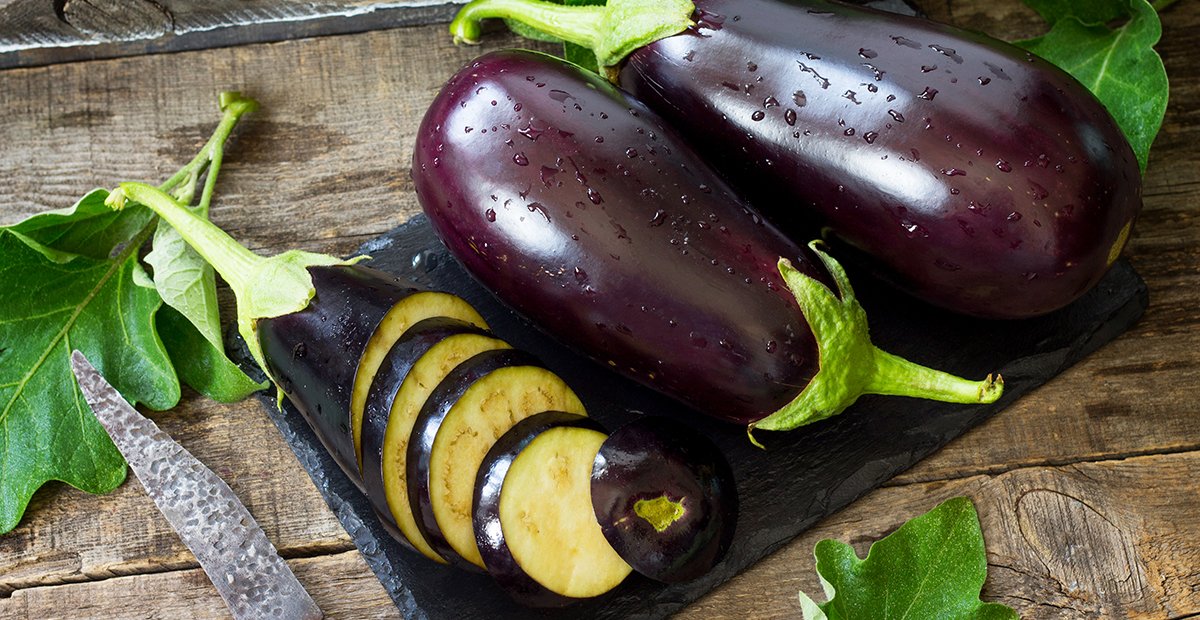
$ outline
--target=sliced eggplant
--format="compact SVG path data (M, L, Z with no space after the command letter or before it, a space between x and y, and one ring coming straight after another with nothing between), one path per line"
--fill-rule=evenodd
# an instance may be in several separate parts
M617 587L633 570L611 546L603 534L592 509L591 490L591 475L595 458L606 438L605 434L592 429L573 427L555 427L540 433L511 461L500 492L499 517L505 542L520 569L544 588L560 596L577 599L597 596Z
M506 431L521 420L540 412L553 410L585 415L584 407L572 390L556 375L545 368L530 354L514 350L498 350L481 353L459 365L429 395L415 423L408 446L407 477L409 500L423 535L440 556L463 567L485 567L474 538L472 506L476 476L487 452Z
M476 542L488 573L519 603L533 607L560 607L573 603L579 599L566 597L549 590L530 577L517 563L506 542L500 516L500 494L513 460L535 437L552 428L573 427L603 431L601 425L590 418L573 414L555 411L548 411L534 415L519 422L507 431L493 446L485 457L477 476L473 506L473 517Z
M629 423L612 434L597 453L591 475L591 501L603 534L615 551L640 573L658 581L669 582L689 581L705 574L722 559L732 539L737 516L737 495L731 468L719 449L706 437L676 422L651 416Z
M414 293L403 299L387 312L372 334L359 360L355 376L349 414L358 471L361 471L361 437L362 419L367 397L374 377L386 354L410 326L426 318L447 317L461 320L484 329L488 327L485 321L472 306L457 296L441 292L424 291Z
M490 336L488 332L468 322L446 317L435 317L422 320L412 325L392 347L379 366L369 391L364 411L361 435L362 476L366 494L380 515L394 525L395 521L387 504L383 472L384 441L394 402L408 373L422 356L445 339L458 334L471 334Z
M417 360L402 382L391 404L382 442L381 469L386 505L397 527L407 541L423 555L441 563L447 562L427 541L419 526L409 497L408 468L409 445L415 421L431 393L447 375L463 362L485 351L508 349L509 345L496 338L474 333L451 335L436 344ZM377 432L378 428L374 427L369 431Z
M360 360L373 345L373 335L397 306L417 294L414 287L380 271L360 266L339 265L309 267L316 294L310 304L300 312L259 320L257 324L259 341L268 364L268 370L279 386L308 422L329 453L350 478L361 487L349 415L351 387L357 384L356 375Z

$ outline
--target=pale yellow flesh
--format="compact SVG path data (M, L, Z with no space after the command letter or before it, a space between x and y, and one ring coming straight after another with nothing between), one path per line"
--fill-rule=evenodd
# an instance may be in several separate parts
M439 427L431 453L430 474L431 504L438 527L448 543L462 557L481 568L485 567L475 540L472 514L474 491L477 474L488 451L505 432L522 419L546 411L559 411L586 416L585 409L576 395L557 375L543 368L532 366L515 366L500 368L475 381L452 407Z
M359 472L363 471L361 436L365 406L371 384L386 355L409 327L426 318L443 317L458 319L484 329L488 328L483 318L466 302L457 296L436 292L421 292L407 296L396 303L385 315L368 341L356 372L353 388L350 413L352 433Z
M477 334L458 334L446 338L432 347L418 359L400 386L390 411L383 444L382 471L386 500L395 521L401 532L416 549L426 556L439 562L446 562L429 544L419 530L410 504L406 474L408 446L416 418L431 392L454 368L467 359L485 351L511 348L501 340Z
M594 429L559 427L543 431L512 462L501 489L499 512L504 539L518 565L532 578L547 589L568 597L586 598L600 595L619 585L633 570L611 547L603 535L594 513L590 493L592 464L606 436Z

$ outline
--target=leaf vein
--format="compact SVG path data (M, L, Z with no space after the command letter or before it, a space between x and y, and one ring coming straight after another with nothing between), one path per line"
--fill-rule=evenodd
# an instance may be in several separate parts
M128 247L113 261L110 267L97 282L87 295L76 307L74 311L29 370L16 385L17 389L0 413L0 421L7 421L8 415L17 401L22 395L27 384L47 360L59 342L63 340L67 333L75 324L79 317L95 298L111 278L123 268L126 260L132 252L142 244L130 243Z

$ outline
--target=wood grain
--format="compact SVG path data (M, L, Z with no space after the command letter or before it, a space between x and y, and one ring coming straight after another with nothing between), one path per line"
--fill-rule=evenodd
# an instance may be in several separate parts
M1192 486L1200 471L1200 451L1055 467L1022 468L994 476L974 476L949 482L919 483L877 490L814 527L803 536L681 613L683 619L751 617L767 620L799 618L796 593L802 590L819 599L820 585L812 566L811 548L819 539L832 538L848 542L864 557L870 544L943 500L964 495L974 498L987 544L989 576L982 598L1012 606L1025 618L1096 618L1177 619L1200 613L1200 548L1194 543L1200 536L1200 494L1175 494L1172 490ZM100 619L129 617L128 597L155 601L155 613L161 617L224 618L222 603L201 571L190 569L97 580L86 584L25 588L0 601L0 617L51 618L68 609L72 616ZM356 551L291 560L298 577L330 618L397 617L397 611Z
M1128 252L1151 288L1152 308L1133 331L879 490L839 513L695 606L688 617L797 617L795 590L820 591L811 569L811 544L829 535L862 546L948 496L970 494L980 506L992 568L987 593L1031 618L1090 617L1178 618L1200 613L1200 538L1198 530L1200 407L1190 391L1200 383L1200 94L1200 3L1182 2L1165 12L1162 52L1172 79L1172 102L1146 178L1146 205ZM422 27L182 53L0 71L0 223L10 223L41 210L65 207L93 186L166 177L201 145L216 119L215 94L234 87L260 98L264 110L246 121L229 153L212 218L255 249L274 253L292 247L343 254L416 213L407 168L415 126L443 79L482 49L453 47L440 27ZM0 539L0 617L224 617L219 598L133 480L109 496L95 497L55 484L38 493L22 526ZM333 617L391 617L395 611L256 402L222 407L189 394L179 409L152 417L230 483ZM1036 34L1037 19L1017 2L924 1L932 14L1007 36ZM0 1L0 19L26 0ZM497 36L491 47L516 42Z

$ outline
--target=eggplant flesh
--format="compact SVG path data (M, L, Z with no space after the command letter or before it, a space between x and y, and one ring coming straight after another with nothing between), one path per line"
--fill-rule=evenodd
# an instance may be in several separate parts
M386 504L398 528L411 545L428 558L441 563L448 562L429 542L418 519L410 493L409 472L410 444L415 424L424 405L436 387L461 363L483 352L511 348L504 341L488 336L468 333L450 336L437 343L421 356L406 375L391 404L382 442L381 459L381 476L383 481ZM373 425L371 432L378 431Z
M370 388L384 358L409 327L422 320L435 317L446 317L460 320L487 330L487 324L472 306L457 296L436 291L421 291L413 293L400 301L387 312L371 335L370 339L359 360L354 380L349 412L349 417L357 467L360 473L362 468L361 435L363 415Z
M259 340L271 375L284 393L306 419L328 452L352 481L362 489L351 428L349 395L357 381L359 362L374 346L372 335L394 307L417 293L417 289L383 272L362 266L339 265L309 268L316 294L310 304L300 312L259 320L258 325Z
M475 540L472 511L476 477L487 452L506 431L522 419L550 409L585 416L586 411L576 395L559 377L546 369L530 354L510 349L483 352L461 363L442 380L426 400L414 425L408 445L407 476L409 499L423 536L442 557L465 568L485 568Z
M590 598L616 588L633 570L610 545L603 534L592 510L590 489L593 460L606 438L604 433L584 428L558 427L544 431L531 441L512 461L500 490L499 518L505 541L519 567L541 586L562 596L574 598Z
M534 607L560 607L579 601L548 590L530 577L515 560L506 542L499 512L501 490L513 461L528 444L543 432L552 428L567 427L587 428L603 432L603 428L591 418L557 411L546 411L521 420L501 436L486 455L477 475L472 512L476 541L487 571L510 596L523 605Z
M487 346L495 344L489 333L470 323L445 317L434 317L414 323L393 346L383 360L372 382L365 407L361 436L363 481L366 493L381 517L395 525L395 520L388 505L383 462L385 439L388 426L392 421L393 406L408 374L422 357L441 342L456 335L471 334L485 338L473 340ZM396 425L402 425L401 414L397 414Z
M681 131L764 215L789 232L806 238L823 226L901 288L944 308L984 317L1017 318L1040 315L1064 306L1092 287L1118 256L1141 205L1141 177L1136 157L1111 116L1087 89L1067 73L1013 45L928 21L818 0L696 0L695 27L632 52L619 75L619 83Z
M758 420L789 403L818 370L814 338L777 268L779 257L789 258L806 276L830 281L809 250L795 244L753 212L657 116L598 77L562 60L531 52L505 51L485 54L451 78L431 106L419 130L413 165L417 194L437 233L471 274L536 325L630 377L720 418L740 423Z

